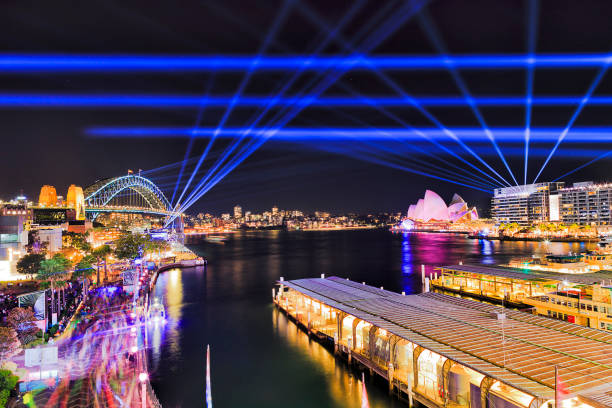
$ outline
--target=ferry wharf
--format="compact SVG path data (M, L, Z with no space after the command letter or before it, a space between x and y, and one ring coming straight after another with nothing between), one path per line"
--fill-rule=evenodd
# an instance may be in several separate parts
M601 271L586 273L566 273L496 266L468 265L452 265L438 268L431 281L432 288L437 291L454 293L490 302L501 303L514 308L531 308L537 314L589 327L612 332L612 271Z
M416 401L430 408L485 408L493 406L508 408L597 408L612 407L612 334L530 314L442 294L428 293L407 296L336 277L278 281L279 289L273 289L274 304L308 334L333 344L335 353L360 369L380 376L388 382L389 390L407 398L411 405ZM557 378L562 380L566 394L555 393Z

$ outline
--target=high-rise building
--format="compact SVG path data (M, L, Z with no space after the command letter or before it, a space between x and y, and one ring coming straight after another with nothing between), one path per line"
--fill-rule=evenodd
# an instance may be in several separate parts
M238 205L236 205L233 210L234 214L234 218L237 219L241 219L242 217L242 207Z
M596 184L592 182L583 182L581 183L574 183L572 187L565 188L560 191L560 217L563 223L568 224L597 225L612 225L612 219L611 213L612 207L612 183L604 184Z
M564 182L547 182L541 183L501 188L495 189L493 198L491 211L493 219L498 223L517 223L521 225L528 225L534 223L553 221L559 221L559 190L564 186Z
M272 209L272 216L274 216L278 215L279 209L277 206L273 206Z

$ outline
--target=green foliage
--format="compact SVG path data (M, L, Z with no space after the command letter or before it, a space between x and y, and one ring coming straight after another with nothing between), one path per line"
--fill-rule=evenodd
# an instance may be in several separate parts
M40 268L41 262L45 260L45 253L30 253L32 254L27 254L20 258L16 265L17 272L24 274L32 275L37 274Z
M17 333L13 328L9 327L0 327L0 361L4 361L19 353L21 350L21 343L18 338Z
M164 252L170 249L170 245L167 241L161 240L155 240L147 239L147 240L144 245L144 251L148 253Z
M91 245L87 241L88 233L65 232L62 238L64 248L74 248L88 253L91 249Z
M48 333L50 337L56 336L55 335L58 331L59 330L59 326L56 324L49 328Z
M16 387L19 377L13 375L10 370L0 370L0 408L6 407L11 391Z
M43 281L39 283L39 289L44 290L49 289L51 286L51 282L49 281Z
M23 349L28 349L35 348L46 343L45 339L42 336L41 338L37 338L37 339L30 342L24 345L23 344Z
M46 280L55 281L63 279L68 270L72 265L71 261L67 259L64 255L57 253L50 259L43 260L40 265L40 270L39 268L37 279L42 280Z
M94 249L91 253L92 256L98 260L100 260L104 259L113 252L109 245L104 244Z
M150 237L147 235L131 233L127 233L119 237L115 242L115 248L114 252L116 257L119 259L134 259L140 256L141 249L143 252L150 241Z
M96 262L97 258L93 255L86 255L75 265L75 269L73 273L73 277L79 279L90 277L94 274L95 270L92 265Z
M18 307L11 309L6 320L8 325L14 329L17 333L18 337L22 344L28 343L36 339L36 334L39 330L35 323L35 318L31 309Z
M10 396L10 391L6 389L4 389L0 391L0 408L5 408L8 402L8 400Z

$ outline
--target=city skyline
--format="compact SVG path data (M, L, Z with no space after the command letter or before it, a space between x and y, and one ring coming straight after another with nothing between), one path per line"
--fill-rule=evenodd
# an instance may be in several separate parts
M606 105L612 86L606 67L600 66L610 46L605 26L612 15L612 6L604 2L595 8L581 7L572 2L540 3L536 10L509 0L493 4L450 0L431 4L396 30L379 37L371 56L401 58L402 69L374 72L361 69L344 73L321 95L322 101L336 98L334 105L303 108L283 125L288 129L355 129L376 131L445 128L459 135L460 144L440 133L434 139L438 146L424 141L394 142L367 139L350 142L322 138L299 140L271 139L210 182L204 193L188 203L195 213L208 210L218 212L233 205L236 196L259 211L275 202L284 207L364 212L403 210L427 188L436 189L447 201L456 191L482 210L488 207L488 191L504 185L502 178L514 185L561 178L567 183L584 180L607 181L606 133L592 134L594 127L607 126ZM206 149L207 137L190 140L184 135L148 136L146 128L214 129L228 112L224 128L241 128L284 84L287 98L299 96L300 80L289 86L291 74L311 78L325 73L320 71L277 72L256 69L245 77L242 67L213 72L208 69L161 71L142 63L141 68L98 69L97 58L122 58L127 55L157 58L194 58L213 55L241 57L243 65L259 52L270 58L347 55L348 37L358 38L364 20L376 11L374 4L341 5L315 1L282 9L282 1L257 8L236 0L230 3L186 4L181 12L159 3L143 18L135 4L90 4L87 9L42 5L40 10L63 27L61 32L29 24L14 24L24 18L21 5L8 5L0 21L6 36L19 39L3 48L41 65L40 71L29 71L5 58L0 82L6 91L0 97L6 168L20 170L24 158L35 160L45 170L43 178L21 170L0 181L0 191L8 195L35 195L41 184L52 184L63 190L73 183L85 187L96 180L143 168L176 204L183 191L188 198L197 183L205 178L217 158L228 152L231 138L219 138L198 170L195 163ZM45 68L44 55L89 55L93 68ZM486 56L469 69L440 69L438 55L453 54L460 65L466 56ZM169 106L162 96L180 98L207 96L222 102L201 109L195 104ZM101 136L90 129L137 129L141 136ZM529 150L522 146L528 111L533 134ZM206 30L192 30L197 24L188 9L201 11ZM407 95L414 96L432 116L401 101ZM410 68L417 56L431 58L426 68ZM346 15L347 22L334 37L329 27ZM180 166L161 170L191 157L180 178ZM580 137L565 136L565 127L583 132ZM228 110L228 102L241 89L236 105ZM497 60L514 55L516 66ZM79 20L92 29L82 37ZM588 45L579 40L581 33L589 31ZM94 16L99 14L109 17L103 25ZM241 99L263 97L244 106ZM480 134L464 135L463 129L475 129ZM529 51L535 55L533 69L529 67ZM552 55L560 56L554 64L545 61ZM168 18L175 11L183 23ZM354 95L372 98L374 106ZM265 118L282 108L272 107ZM315 32L323 39L309 41ZM589 62L580 61L581 55L588 55Z
M564 0L268 0L94 0L8 1L0 14L0 358L0 408L171 407L242 407L612 408L612 38L612 2Z

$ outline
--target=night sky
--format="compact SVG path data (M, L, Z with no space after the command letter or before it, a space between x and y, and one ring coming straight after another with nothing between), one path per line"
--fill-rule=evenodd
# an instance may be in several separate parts
M142 1L45 1L9 0L2 2L0 17L0 52L6 54L255 55L285 2L275 1L218 0ZM334 212L403 211L429 188L438 192L448 202L455 191L481 209L487 209L490 196L484 192L415 174L398 167L427 171L419 163L465 165L424 141L415 146L428 152L426 156L401 142L378 144L356 140L333 144L322 140L299 143L278 142L272 139L247 159L187 211L222 213L239 203L247 210L259 211L275 205L309 211L320 209ZM142 169L172 197L180 165L158 171L154 169L183 160L188 142L186 138L95 138L84 131L93 126L150 126L195 127L199 109L46 108L0 107L2 175L0 179L0 196L6 200L21 192L35 198L42 184L53 184L64 194L71 182L85 187L99 179ZM436 32L448 54L526 54L528 39L528 2L508 0L443 0L426 2L421 13L402 24L368 54L373 55L436 55L440 54L424 27ZM29 73L0 74L0 93L94 94L159 94L234 95L245 72ZM536 53L607 53L612 51L612 1L545 0L538 3ZM327 38L322 26L334 27L357 1L297 0L288 5L288 14L264 53L268 55L309 55ZM307 108L289 122L286 127L347 127L398 128L402 125L372 108ZM583 96L599 71L599 67L575 69L535 69L533 95L562 95ZM473 96L526 94L526 69L507 70L471 70L458 72ZM448 70L427 71L385 71L407 94L422 96L462 96ZM587 140L562 144L538 181L552 180L612 149L612 139L594 144ZM372 72L350 71L325 91L324 96L350 96L349 90L363 96L397 96L396 92ZM242 95L274 95L294 72L254 72ZM525 127L525 108L520 107L481 107L483 117L489 127ZM566 127L575 106L533 107L532 127ZM447 127L480 127L469 107L432 107L427 109ZM345 41L358 40L360 31L386 2L368 0L340 32ZM574 127L612 126L610 106L587 106L576 120ZM563 179L567 182L587 180L610 181L610 156ZM523 182L523 144L506 142L499 145L518 181ZM509 175L489 141L467 142L494 168L510 181ZM390 113L414 127L434 127L426 117L411 107L387 108ZM534 144L527 178L531 182L555 142ZM235 108L225 126L247 126L257 108ZM231 141L226 139L216 142L195 181L203 177ZM224 108L205 108L199 126L216 127L224 113ZM286 93L296 95L318 73L305 72ZM612 95L612 73L605 74L593 95ZM350 55L338 41L331 41L319 54ZM194 143L187 175L208 141L200 138ZM450 141L443 145L482 168L464 149ZM392 2L383 22L405 3ZM274 108L265 119L273 118Z

